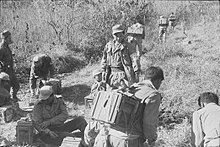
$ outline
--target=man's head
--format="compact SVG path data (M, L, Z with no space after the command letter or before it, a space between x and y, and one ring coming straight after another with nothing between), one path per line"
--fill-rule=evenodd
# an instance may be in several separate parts
M51 104L51 103L53 100L54 96L52 86L47 85L43 86L40 90L39 99L45 103L47 104Z
M113 26L112 28L112 32L114 39L115 40L119 42L121 42L124 38L124 30L123 26L118 24L118 25Z
M145 78L146 80L150 80L156 89L160 89L159 88L161 84L164 79L164 77L163 70L159 67L152 66L150 67L147 69L146 68L145 74Z
M9 44L12 44L14 42L12 40L10 31L6 30L1 33L1 37L3 40L5 42Z
M33 59L33 63L36 67L40 67L42 64L41 56L40 55L36 55Z
M96 81L100 82L102 79L102 73L100 69L97 69L93 71L93 76Z
M8 74L4 72L1 72L0 75L0 83L2 87L7 87L8 84L9 86L10 79Z
M218 104L219 99L217 95L213 93L209 92L205 92L201 94L198 99L198 104L200 107L204 107L205 104L212 103Z

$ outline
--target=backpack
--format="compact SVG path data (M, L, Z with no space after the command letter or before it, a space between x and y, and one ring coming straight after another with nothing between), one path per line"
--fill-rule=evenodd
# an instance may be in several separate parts
M94 101L91 112L91 117L96 120L104 122L113 125L111 126L122 128L127 130L131 130L133 125L137 118L136 117L141 115L136 114L141 112L142 107L139 107L140 105L141 100L126 94L122 92L114 91L115 90L111 91L100 91L97 95Z
M138 23L134 24L130 27L128 27L127 32L128 33L134 34L138 34L143 35L144 31L144 29L143 25L142 25Z
M172 15L169 17L169 21L175 21L176 19L174 15Z
M159 26L168 26L168 22L166 18L161 18L159 21Z

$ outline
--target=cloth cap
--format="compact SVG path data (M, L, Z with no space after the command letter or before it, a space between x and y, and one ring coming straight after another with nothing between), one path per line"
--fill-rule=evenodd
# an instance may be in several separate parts
M49 56L45 54L38 54L33 58L33 62L39 62L39 61L44 59L42 58L45 58Z
M10 31L6 30L1 33L1 37L2 39L6 38L11 35Z
M10 79L9 80L9 75L7 73L3 72L0 73L0 78L1 80L5 80L9 81Z
M117 33L123 32L124 30L124 28L120 25L119 24L112 27L112 33L113 35Z
M40 92L39 99L42 100L47 100L53 92L52 86L46 85L47 86L43 86L40 90Z
M95 77L97 75L102 73L101 70L97 69L93 71L93 77Z

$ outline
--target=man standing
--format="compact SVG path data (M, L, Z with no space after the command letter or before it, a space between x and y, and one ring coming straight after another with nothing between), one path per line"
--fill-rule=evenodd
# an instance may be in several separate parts
M95 141L95 147L100 147L98 146L105 145L102 147L125 147L129 146L134 147L154 147L155 143L157 139L157 128L158 122L159 108L161 101L161 95L158 91L159 88L161 84L164 79L164 75L162 70L161 68L152 66L145 71L145 80L137 85L134 95L137 98L141 100L140 112L137 116L135 124L132 124L133 128L126 128L128 129L121 128L117 126L110 126L107 130L105 126L102 128L106 130L101 130Z
M35 96L37 92L36 88L37 88L37 79L40 79L39 87L38 88L41 88L46 82L49 78L53 77L54 71L54 66L53 66L51 58L48 55L44 54L37 54L33 59L31 67L30 75L30 79L29 81L30 85L30 89L32 96Z
M172 12L168 19L169 21L169 25L171 28L171 30L174 30L175 25L176 17L173 12Z
M145 34L143 25L137 22L130 27L128 27L127 32L127 36L128 48L129 52L132 62L132 66L134 70L135 76L135 82L139 82L139 77L141 70L140 58L142 54L142 39L144 39Z
M63 100L54 96L52 88L52 86L44 86L40 89L40 93L39 97L40 101L39 102L35 104L33 112L33 121L35 125L35 127L40 133L39 135L41 140L47 144L55 145L60 146L63 140L66 136L78 137L82 137L83 138L85 128L87 124L86 122L83 118L79 117L76 118L67 122L64 121L66 121L68 117L68 113L66 109L66 107ZM77 129L81 130L80 131L79 133L70 133ZM83 139L80 145L81 146L83 146Z
M106 72L105 81L112 87L117 87L117 85L121 85L119 83L124 79L128 81L128 85L129 85L133 84L134 80L134 73L131 62L131 59L128 51L126 42L124 40L124 28L120 25L116 25L112 27L113 40L109 41L106 45L104 49L101 64L103 71Z
M220 145L220 107L218 104L219 99L217 95L213 93L209 92L204 92L206 93L202 93L199 97L199 104L201 108L193 113L192 133L192 146L195 147L219 147Z
M166 36L168 24L167 18L163 17L165 16L160 16L159 23L159 39L160 43L162 43L166 42Z
M1 34L2 41L0 45L0 61L3 65L2 66L2 70L8 74L10 79L10 86L12 87L12 91L11 91L13 99L16 102L20 100L17 97L17 93L20 87L13 68L14 64L13 59L12 52L9 47L9 45L13 43L12 39L11 38L11 34L7 29L5 32L4 30ZM9 88L8 88L9 90L11 89Z

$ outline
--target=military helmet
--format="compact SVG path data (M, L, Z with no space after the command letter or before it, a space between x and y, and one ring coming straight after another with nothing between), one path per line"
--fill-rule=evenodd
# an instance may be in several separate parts
M9 30L6 30L1 33L1 37L2 39L6 38L11 35L11 34Z
M112 33L113 35L117 33L124 32L124 29L122 25L116 24L118 25L113 26L112 29Z

